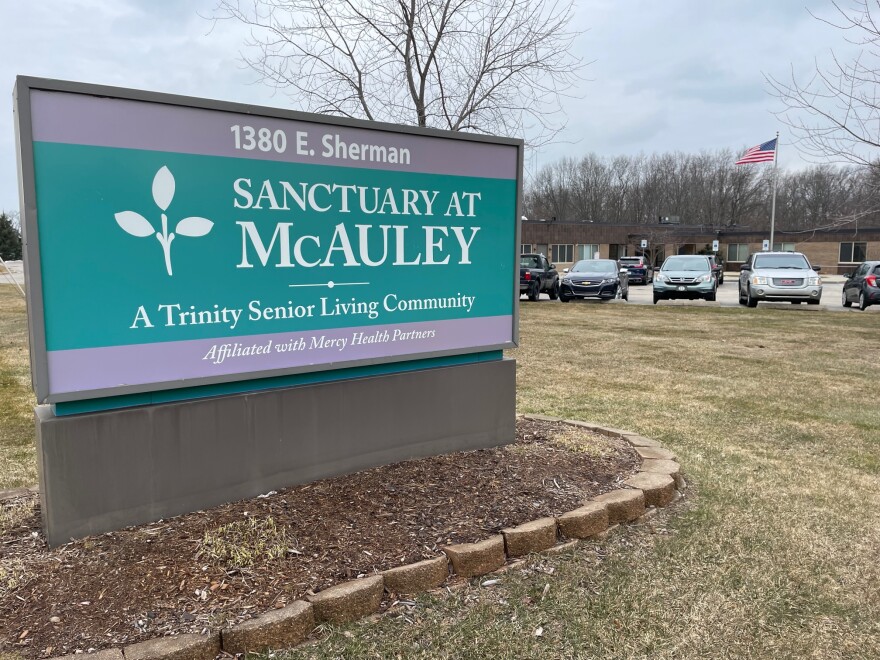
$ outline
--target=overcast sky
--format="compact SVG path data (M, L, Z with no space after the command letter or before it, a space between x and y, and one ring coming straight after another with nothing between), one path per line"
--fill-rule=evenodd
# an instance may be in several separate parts
M586 30L577 42L577 53L589 62L579 99L568 102L568 125L557 142L532 155L530 170L567 155L578 156L592 151L604 156L679 150L689 152L727 148L737 150L771 139L777 130L781 131L780 166L792 168L804 165L772 111L780 106L767 90L764 73L786 78L792 68L802 78L814 68L814 60L827 61L832 48L841 55L849 54L840 32L812 18L808 12L831 17L828 0L630 0L584 0L578 3L576 28ZM7 103L0 115L0 210L19 210L11 95L16 74L38 76L282 107L287 99L254 82L254 74L241 66L238 56L246 31L228 21L215 26L200 16L211 15L216 0L0 0L3 42L0 60L0 88L7 90Z

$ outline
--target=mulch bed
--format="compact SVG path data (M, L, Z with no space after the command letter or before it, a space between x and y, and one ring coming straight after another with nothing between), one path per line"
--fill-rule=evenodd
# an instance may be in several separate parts
M50 550L40 529L39 502L32 496L0 503L7 514L0 529L0 652L12 652L27 658L41 658L129 644L173 633L206 633L268 611L345 580L439 555L444 544L480 541L506 527L575 509L583 500L614 488L639 468L639 456L624 442L561 423L518 419L516 443L502 447L414 460L282 490L253 499L78 541ZM222 554L224 542L242 555L233 560ZM8 515L17 506L23 515Z

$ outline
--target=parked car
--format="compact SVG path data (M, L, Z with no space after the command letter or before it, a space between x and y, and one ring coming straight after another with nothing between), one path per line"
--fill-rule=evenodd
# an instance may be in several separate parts
M852 274L844 273L846 280L843 285L842 296L842 303L844 307L851 307L854 302L858 304L859 310L865 310L869 305L880 303L880 261L865 261Z
M557 300L559 293L559 276L554 264L551 264L543 254L521 254L520 259L520 296L527 294L530 301L538 301L541 291L547 292L552 300Z
M559 293L559 299L563 302L568 302L574 298L597 298L605 301L618 297L628 301L628 271L615 260L607 259L580 260L574 264L571 269L565 269Z
M754 308L759 301L819 304L822 293L822 281L818 273L819 267L813 268L805 256L797 252L760 252L751 255L746 263L742 265L739 281L739 303Z
M663 299L691 299L702 298L708 301L716 301L717 283L708 258L704 255L678 255L668 257L654 278L653 287L653 298L654 304Z
M715 254L706 255L708 258L714 275L715 275L718 286L722 285L724 281L724 266L722 256Z
M653 281L653 268L648 262L646 258L642 256L637 256L633 257L621 257L619 260L620 265L628 270L628 277L630 283L638 282L647 284Z

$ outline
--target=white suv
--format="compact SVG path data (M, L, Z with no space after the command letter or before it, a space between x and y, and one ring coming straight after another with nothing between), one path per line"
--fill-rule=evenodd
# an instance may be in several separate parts
M748 262L742 265L739 281L739 303L754 308L759 301L763 301L819 304L822 292L822 281L818 274L819 267L813 268L803 254L795 252L759 252L750 256Z

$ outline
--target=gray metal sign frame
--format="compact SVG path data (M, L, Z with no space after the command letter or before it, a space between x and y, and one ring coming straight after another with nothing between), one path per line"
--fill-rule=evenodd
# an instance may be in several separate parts
M24 76L18 76L13 90L17 158L22 225L24 267L27 280L27 305L33 387L39 403L53 403L251 380L293 374L326 371L368 365L383 364L516 348L519 344L519 261L514 259L510 293L514 298L512 325L512 341L494 345L355 360L330 364L257 371L245 373L142 384L50 395L38 227L38 210L36 202L31 95L32 91L60 92L208 110L401 134L512 146L517 149L516 199L514 223L514 246L517 256L520 250L523 191L524 140L456 132L314 114L261 106L148 91Z

